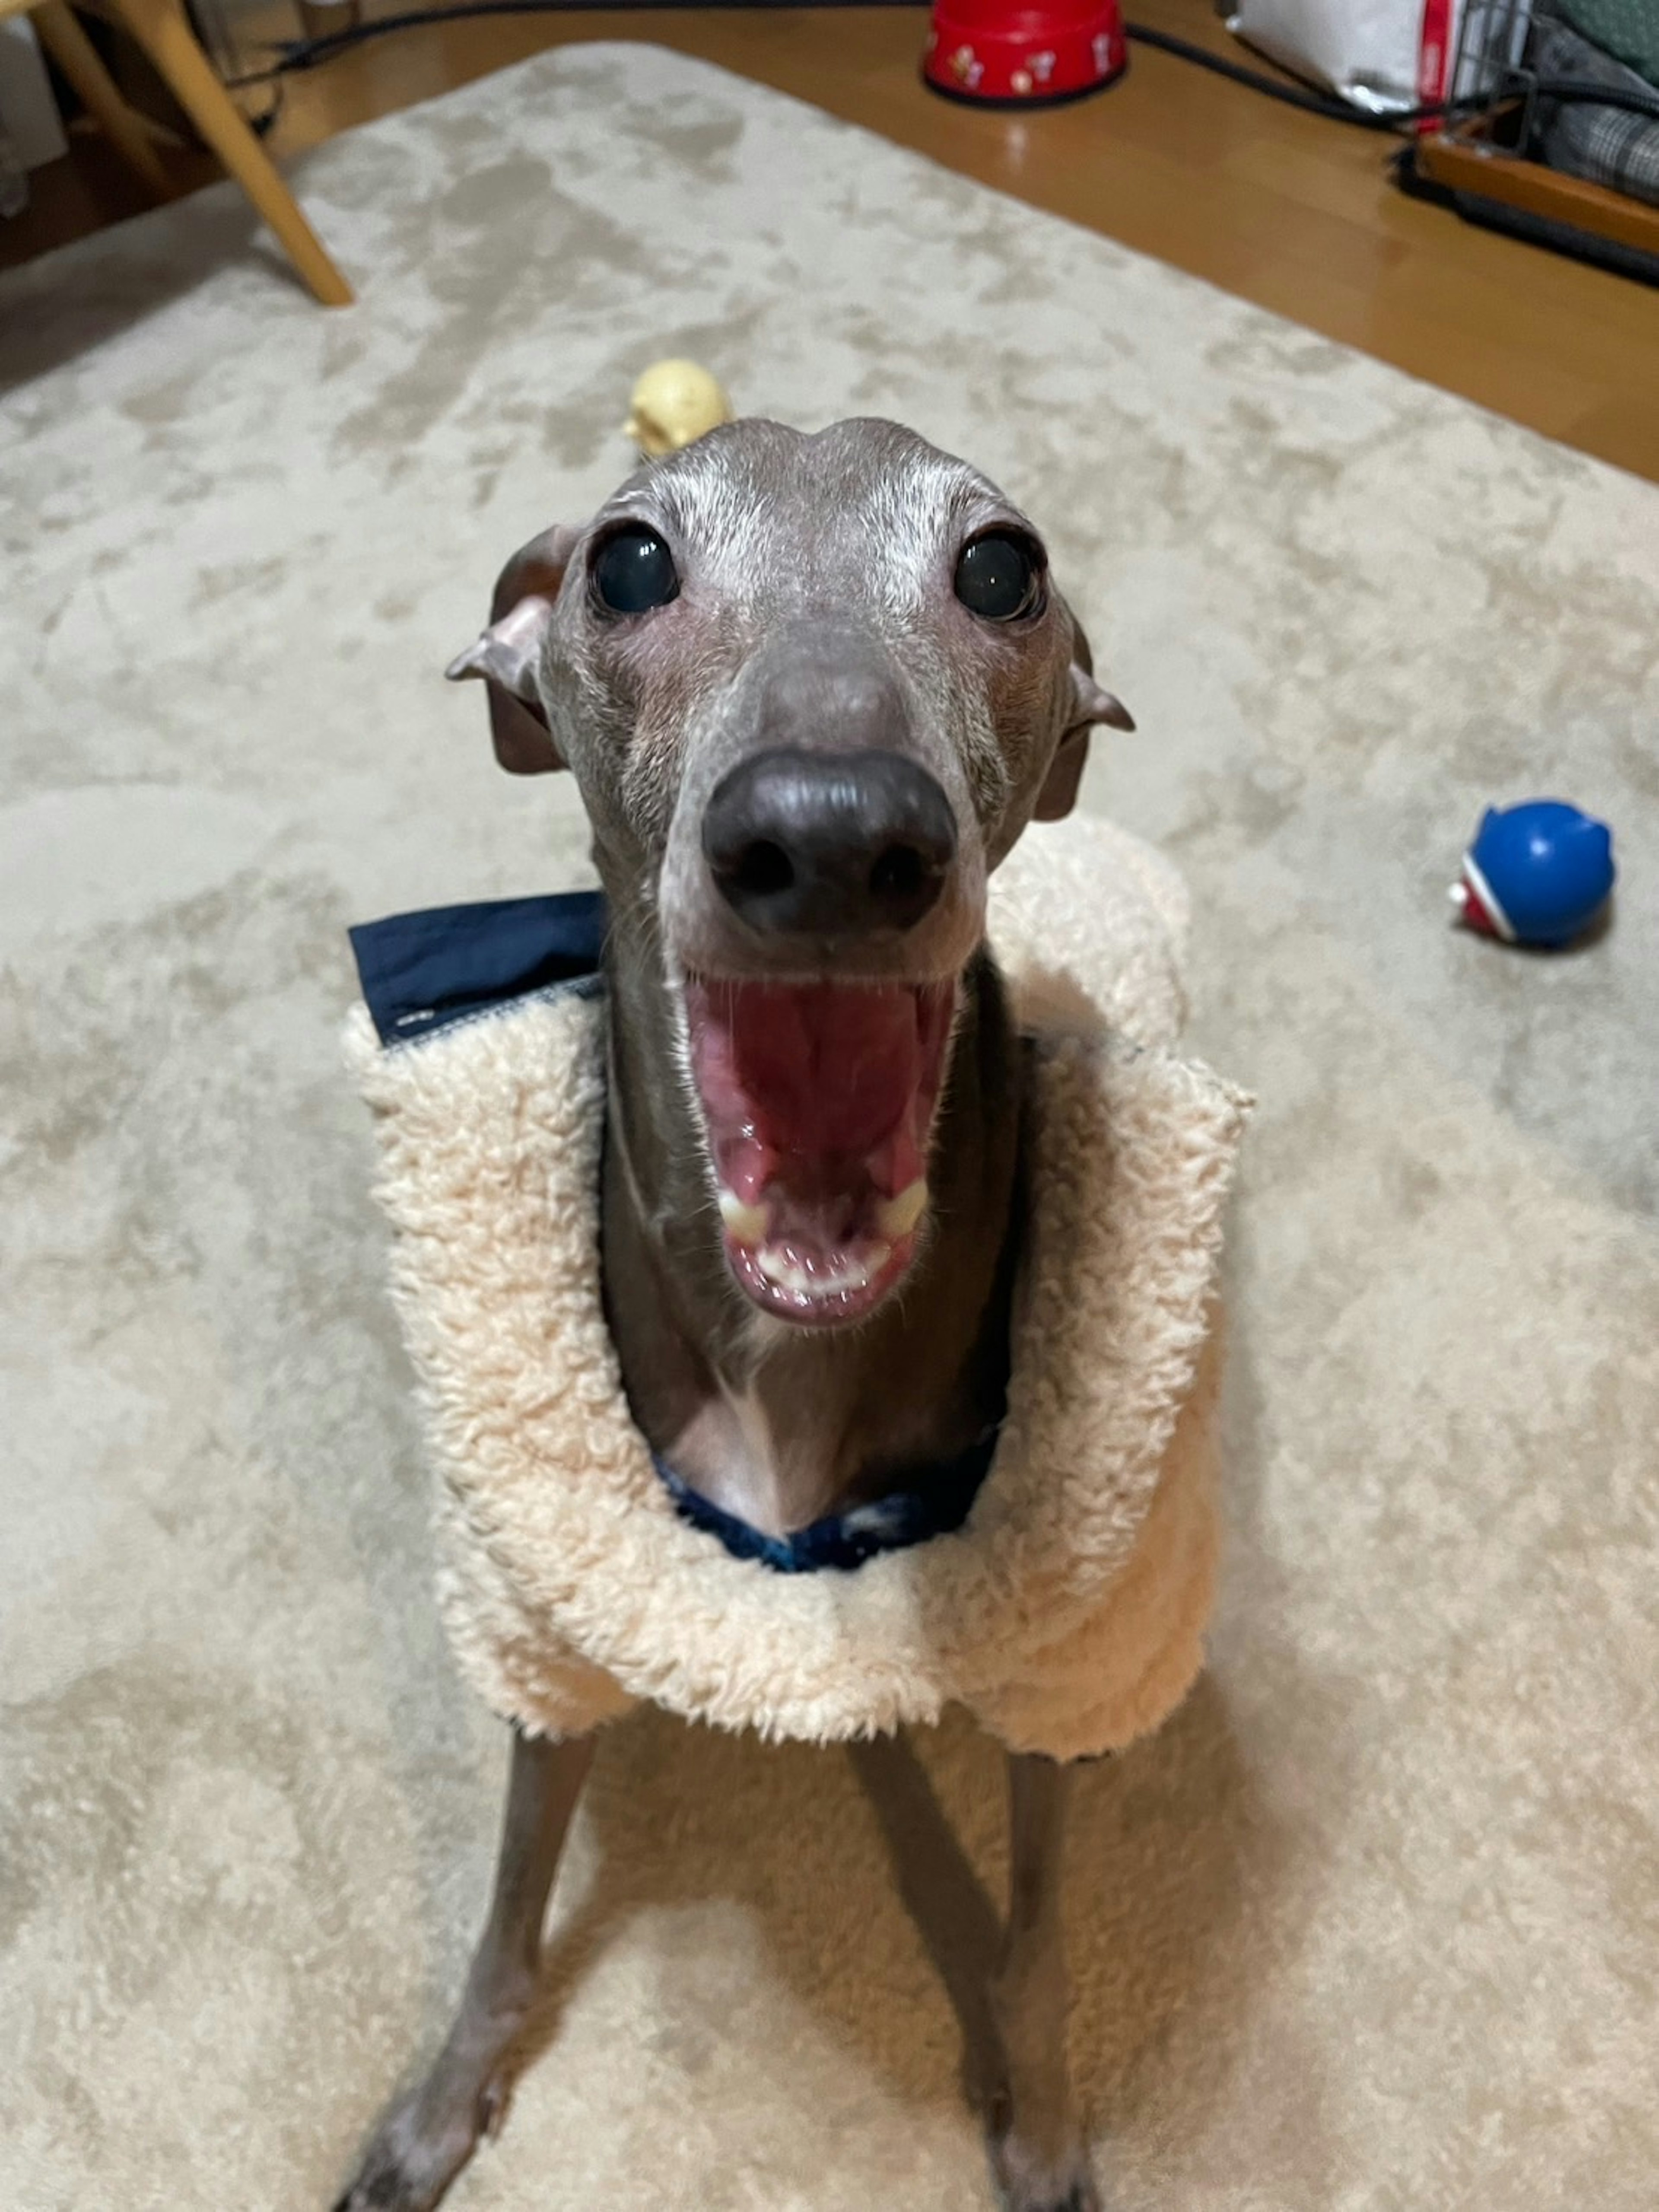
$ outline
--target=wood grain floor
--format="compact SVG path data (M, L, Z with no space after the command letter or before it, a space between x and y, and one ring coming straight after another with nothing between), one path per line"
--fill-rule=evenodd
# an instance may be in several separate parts
M270 143L279 156L555 46L598 39L645 40L694 54L805 99L988 184L1111 236L1600 457L1659 481L1659 292L1463 224L1455 215L1403 198L1386 173L1391 141L1301 114L1155 51L1138 49L1127 77L1105 94L1071 107L1022 116L970 110L932 98L917 83L922 9L611 10L424 27L387 37L286 82L283 111ZM0 266L135 210L139 197L102 147L81 133L70 159L36 175L36 204L18 222L0 225ZM1133 0L1133 17L1238 57L1240 52L1204 0ZM185 189L212 172L201 158L176 158L173 171Z

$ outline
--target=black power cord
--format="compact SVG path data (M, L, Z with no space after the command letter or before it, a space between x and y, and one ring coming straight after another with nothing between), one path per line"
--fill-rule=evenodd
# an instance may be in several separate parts
M390 33L427 25L493 17L597 12L642 12L654 9L680 12L710 6L758 10L795 3L792 0L459 0L459 3L411 10L362 22L331 33L300 39L269 42L279 58L266 70L249 73L228 82L228 89L240 89L289 72L307 70L356 46ZM808 7L915 4L915 0L799 0Z
M1437 119L1450 111L1444 105L1384 113L1357 107L1338 98L1246 66L1176 35L1133 22L1125 22L1126 35L1134 43L1166 52L1297 109L1328 119L1372 131L1391 131L1410 127L1419 121Z
M1131 41L1172 55L1308 113L1352 126L1396 134L1422 125L1480 112L1492 105L1489 94L1386 112L1366 110L1242 64L1170 33L1130 21L1124 27ZM277 59L267 69L230 80L230 90L252 87L289 73L306 70L367 41L421 26L500 16L586 12L597 6L644 8L664 5L664 0L459 0L449 4L380 17L330 33L273 43ZM1577 79L1540 80L1534 88L1539 96L1619 107L1659 118L1659 96ZM739 0L739 4L768 5L772 0Z
M1127 23L1126 34L1137 43L1172 54L1303 111L1361 128L1393 132L1412 130L1419 125L1481 112L1492 105L1490 93L1401 110L1372 112L1241 64L1183 40L1148 27ZM1627 88L1608 88L1585 79L1538 80L1535 88L1538 95L1571 101L1594 101L1659 118L1659 96Z

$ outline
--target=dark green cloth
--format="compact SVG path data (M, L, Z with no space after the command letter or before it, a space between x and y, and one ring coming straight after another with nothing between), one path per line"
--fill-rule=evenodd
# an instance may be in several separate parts
M1620 60L1650 82L1659 86L1659 0L1555 0L1551 12L1565 21L1595 46Z

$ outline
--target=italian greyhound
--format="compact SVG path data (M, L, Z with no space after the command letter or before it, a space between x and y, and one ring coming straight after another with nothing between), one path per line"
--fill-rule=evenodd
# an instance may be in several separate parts
M610 1079L601 1200L603 1294L633 1415L653 1451L713 1504L765 1533L786 1534L892 1491L897 1475L967 1450L1000 1410L1021 1200L1024 1057L986 939L987 880L1031 819L1062 816L1073 805L1092 725L1133 726L1094 678L1087 640L1055 587L1036 529L983 476L891 422L850 420L811 437L765 420L739 420L632 476L584 528L553 527L510 560L495 590L490 626L448 673L485 680L496 757L515 773L569 769L586 811L611 919L605 957ZM430 2073L387 2112L336 2212L428 2212L503 2110L510 2052L535 1995L545 1904L593 1746L515 1735L495 1894L457 2018ZM1009 2212L1097 2212L1068 2075L1059 1874L1066 1771L1042 1758L1011 1756L1012 1904L991 2001L1005 2063L988 2116L994 2173Z

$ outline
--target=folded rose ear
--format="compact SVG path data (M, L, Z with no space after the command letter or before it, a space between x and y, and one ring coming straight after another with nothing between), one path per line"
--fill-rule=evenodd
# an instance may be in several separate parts
M1081 730L1095 725L1106 725L1124 732L1133 732L1137 726L1121 700L1098 684L1089 668L1074 660L1072 667L1073 705L1068 730Z
M1121 702L1096 682L1092 671L1092 654L1085 633L1073 617L1073 654L1069 673L1069 696L1056 748L1033 811L1037 820L1060 819L1073 811L1087 757L1090 728L1103 724L1122 731L1133 731L1136 725Z
M536 538L513 556L498 578L492 598L490 626L445 670L449 681L481 678L486 682L492 738L499 764L514 773L534 774L565 766L549 730L535 680L541 646L569 561L582 532L557 525Z

